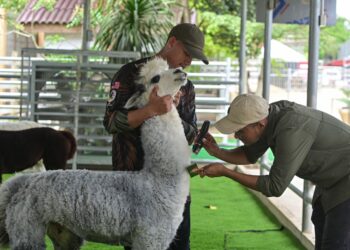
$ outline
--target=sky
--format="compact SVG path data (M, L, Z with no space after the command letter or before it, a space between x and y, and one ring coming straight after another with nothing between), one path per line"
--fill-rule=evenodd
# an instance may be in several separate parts
M336 6L337 12L337 16L341 16L346 18L350 20L350 0L337 0Z

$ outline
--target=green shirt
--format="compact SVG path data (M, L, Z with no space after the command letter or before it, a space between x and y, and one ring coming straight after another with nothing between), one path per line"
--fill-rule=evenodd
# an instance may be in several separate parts
M320 196L325 212L346 200L350 198L350 126L331 116L323 112L294 103L286 101L280 101L275 103L270 104L270 108L267 127L259 141L254 144L242 147L249 161L253 163L257 161L263 154L270 147L274 155L274 161L269 174L258 178L257 185L258 190L267 196L280 196L288 186L295 175L299 177L313 182L316 186L313 202Z

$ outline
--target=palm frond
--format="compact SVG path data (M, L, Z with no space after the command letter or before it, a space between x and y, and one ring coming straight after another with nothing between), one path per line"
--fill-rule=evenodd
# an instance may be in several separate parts
M104 50L133 51L138 51L143 55L147 55L156 52L162 48L166 41L167 35L173 25L172 19L173 15L170 9L176 1L162 0L122 0L118 1L115 1L113 12L108 16L104 16L101 22L99 31L96 37L96 41L94 45L94 49Z

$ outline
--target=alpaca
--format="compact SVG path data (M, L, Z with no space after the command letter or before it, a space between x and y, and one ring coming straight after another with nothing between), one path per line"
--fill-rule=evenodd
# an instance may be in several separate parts
M0 122L0 130L4 130L15 131L27 129L37 127L43 127L45 126L36 122L32 121L20 120L22 121L6 122ZM41 158L33 167L31 167L17 173L27 173L42 172L46 171L45 167ZM1 176L0 178L0 184L1 182ZM1 169L1 165L0 167Z
M12 131L4 130L0 130L0 184L2 179L1 176L2 173L14 173L34 166L41 158L47 170L60 169L65 169L67 160L72 158L76 150L76 142L74 137L69 131L57 131L51 128L45 127L35 127L27 129Z
M110 244L121 244L131 246L133 250L164 250L168 248L182 220L182 215L186 198L189 193L190 176L186 169L190 162L190 150L183 131L183 125L174 105L170 112L160 116L156 116L145 121L141 128L141 139L145 154L145 160L143 170L134 172L116 171L107 172L82 170L68 171L55 170L37 174L18 176L4 183L0 188L0 243L5 244L9 242L11 248L16 250L45 249L44 237L46 230L54 245L55 249L80 249L84 239L92 241ZM141 70L139 79L142 84L137 93L129 99L125 108L141 107L147 104L150 93L155 85L159 85L158 96L175 95L182 85L187 81L186 74L180 69L168 69L168 65L163 59L155 58L144 65Z

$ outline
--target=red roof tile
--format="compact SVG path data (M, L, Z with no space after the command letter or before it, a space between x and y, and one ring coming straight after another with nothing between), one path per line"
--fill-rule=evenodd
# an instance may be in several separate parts
M76 7L83 4L84 0L57 0L53 11L49 11L42 7L37 10L33 10L33 6L34 7L37 0L29 0L28 3L17 19L17 22L24 24L29 24L33 23L40 24L66 24L70 22L74 16Z

